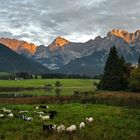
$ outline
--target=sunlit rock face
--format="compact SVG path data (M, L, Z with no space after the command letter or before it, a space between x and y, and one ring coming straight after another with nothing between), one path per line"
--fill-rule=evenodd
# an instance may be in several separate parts
M130 33L126 31L114 29L110 32L116 36L120 37L121 38L126 41L126 42L130 44L134 44L138 37L139 39L140 35L140 30L138 30L134 33Z
M34 43L29 43L27 42L14 39L4 38L0 38L0 43L4 44L5 45L16 52L25 56L31 57L31 56L35 54L37 48L38 47L33 44Z
M62 48L66 45L70 43L69 41L61 37L57 37L52 43L52 44L49 45L50 50L55 50L61 47Z

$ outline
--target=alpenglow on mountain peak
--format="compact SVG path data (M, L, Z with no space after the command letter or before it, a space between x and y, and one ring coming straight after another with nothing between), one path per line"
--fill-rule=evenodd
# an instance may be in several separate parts
M49 45L50 50L51 49L52 50L56 49L60 47L62 48L66 45L70 43L70 41L66 40L66 39L59 36Z
M117 29L113 29L110 33L116 36L121 38L127 42L129 44L134 43L136 39L140 36L140 30L138 30L134 33L130 33L127 31Z

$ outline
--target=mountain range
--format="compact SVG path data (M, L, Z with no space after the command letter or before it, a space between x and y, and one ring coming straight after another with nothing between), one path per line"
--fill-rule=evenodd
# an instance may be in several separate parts
M17 53L24 56L25 57L30 60L35 61L41 64L50 69L53 73L72 74L78 74L95 75L100 74L104 71L103 70L110 48L115 45L120 56L122 56L123 55L127 62L134 64L136 64L140 53L140 30L138 30L134 33L130 33L126 31L114 29L112 31L108 32L106 36L104 37L97 36L95 39L91 39L88 41L84 43L77 43L69 41L61 37L57 37L50 45L46 46L43 45L37 46L31 43L27 43L27 42L14 39L2 38L0 38L0 43L4 44L5 45Z

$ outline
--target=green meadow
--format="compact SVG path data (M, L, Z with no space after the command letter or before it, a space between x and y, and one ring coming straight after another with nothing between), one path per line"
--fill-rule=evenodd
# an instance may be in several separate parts
M42 87L46 84L50 84L54 85L56 81L60 81L63 87L77 87L84 88L84 87L86 88L91 87L93 86L93 82L96 81L98 82L100 80L84 79L35 79L37 80L33 79L31 80L23 80L19 81L11 80L0 80L0 87Z
M53 96L57 97L55 89L55 82L59 80L62 85L60 95L64 95L61 97L66 97L71 98L71 95L75 100L75 97L79 97L76 102L72 100L68 103L61 101L62 102L53 101L52 103L48 104L50 108L48 109L40 109L37 111L46 111L45 115L48 115L47 112L53 110L58 112L54 119L50 119L44 123L38 115L34 112L35 108L33 107L38 105L42 102L40 97L38 100L37 104L25 104L24 98L20 98L21 101L23 99L23 105L15 97L15 105L9 103L7 104L0 104L0 114L4 114L6 117L4 118L0 118L0 140L140 140L140 111L139 107L133 106L135 100L139 106L140 95L138 94L129 93L125 92L121 92L95 91L96 87L92 84L95 82L99 83L99 80L87 79L38 79L36 80L25 80L21 81L9 80L0 80L0 87L36 87L34 88L43 87L47 84L51 84L53 88L51 91L47 90L40 89L32 90L26 90L15 92L14 91L8 92L0 92L0 94L16 94L26 94L38 96L47 95ZM56 130L51 133L43 132L43 124L54 124L58 126L63 124L67 127L74 124L78 127L75 133L70 134L65 131L64 133L58 134ZM26 110L30 112L23 114L28 116L33 117L33 121L29 122L23 120L15 117L10 119L6 116L9 114L5 114L2 109L3 107L12 110L12 113L16 116L20 110ZM86 127L81 130L79 129L79 125L83 120L85 123L85 118L91 116L95 119L92 124L86 124ZM93 91L90 99L90 94L87 95L89 102L85 108L81 104L83 96L85 98L84 94L82 95L85 91ZM75 91L80 91L80 94L73 96ZM1 102L3 100L8 100L5 98L1 98ZM32 98L32 96L29 100L35 99L36 97ZM48 103L42 99L44 104ZM128 104L132 104L132 106L128 106ZM119 104L123 104L120 107ZM28 100L27 96L26 100Z
M77 104L72 103L70 104L49 104L50 109L46 109L46 111L51 110L55 110L58 112L54 119L51 119L44 123L34 111L33 105L0 105L0 108L5 107L14 111L12 111L15 115L20 110L26 110L30 111L26 115L34 117L32 122L27 122L23 120L16 118L6 118L0 119L0 139L3 140L59 140L67 140L71 139L76 140L139 140L140 136L140 110L138 109L134 109L122 107L115 107L104 105L98 105L88 104L86 108L83 107L82 104L76 103ZM64 124L67 127L73 124L75 124L77 127L76 133L70 134L70 135L66 132L59 134L55 131L54 132L49 134L43 131L42 125L44 124L56 124L58 127L60 124ZM79 126L80 122L85 121L85 118L91 116L94 118L94 122L90 124L86 124L86 127L81 130L79 130ZM45 109L39 109L39 111L43 111Z

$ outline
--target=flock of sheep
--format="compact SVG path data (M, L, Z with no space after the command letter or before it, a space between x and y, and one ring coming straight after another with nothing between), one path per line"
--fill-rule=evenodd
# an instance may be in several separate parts
M65 125L61 124L60 126L56 127L56 125L52 124L48 124L50 125L43 125L43 130L49 132L55 131L56 130L59 134L65 131L69 133L75 132L77 128L75 124L74 126L74 124L66 128ZM93 122L93 117L86 117L85 121L86 119L86 123L85 122L81 122L79 125L79 129L81 130L81 129L85 128L86 124L90 124Z
M53 124L44 124L43 126L43 130L48 133L51 132L57 131L58 135L59 134L65 131L66 132L71 133L76 131L77 127L75 124L72 125L66 128L66 126L62 124L59 126L57 126ZM12 110L4 108L2 108L3 113L1 114L0 115L0 119L7 117L10 118L15 118L13 117L17 118L27 121L33 121L33 117L25 115L25 114L29 112L29 111L25 110L21 111L18 111L18 113L14 114L13 115ZM35 108L34 113L36 113L40 119L44 122L46 122L50 119L52 119L57 115L57 111L53 110L47 111L38 111L39 108L49 109L49 106L42 105L34 107ZM87 125L92 123L93 121L93 117L86 117L85 120L85 122L81 122L79 125L79 129L81 130L81 129L85 128L86 124L87 124ZM45 113L47 113L50 115L45 115Z

